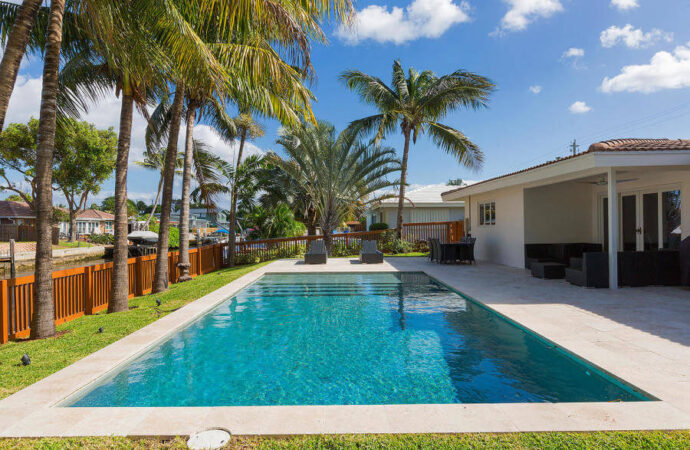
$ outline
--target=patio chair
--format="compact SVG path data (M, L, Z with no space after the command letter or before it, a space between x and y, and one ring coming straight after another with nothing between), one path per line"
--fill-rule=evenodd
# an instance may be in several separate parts
M608 254L604 252L584 252L581 258L571 258L570 263L570 267L565 268L565 276L567 281L577 286L599 288L607 288L609 284L608 279Z
M304 260L305 264L326 264L327 260L327 253L324 241L320 240L312 242L308 250L305 254L305 258Z
M462 262L468 261L471 264L475 262L474 251L474 247L476 242L476 238L472 237L463 237L460 242L463 244L460 248L460 254L458 259Z
M377 249L377 242L374 240L366 240L362 242L362 249L359 255L359 259L361 263L368 264L374 264L383 263L383 253Z
M432 262L436 261L438 258L437 239L433 238L429 238L427 242L429 250L429 260Z

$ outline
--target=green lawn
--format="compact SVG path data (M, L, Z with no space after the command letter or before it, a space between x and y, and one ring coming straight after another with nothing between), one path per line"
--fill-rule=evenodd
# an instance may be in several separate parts
M497 434L429 435L358 435L312 436L281 438L234 437L226 448L245 449L455 449L489 448L494 449L593 449L681 449L690 446L690 431L678 432L608 432L586 433L519 433ZM27 449L70 449L74 448L101 449L117 449L121 448L144 449L185 449L184 440L180 438L163 441L144 439L112 437L100 437L96 438L36 439L14 439L0 440L0 448Z
M211 292L266 263L221 270L197 277L191 281L172 285L170 289L163 294L142 296L130 300L130 311L112 314L101 313L91 316L85 316L58 326L58 337L35 341L22 340L0 345L0 398L4 398L21 389L59 370L158 319L159 315L155 301L156 297L161 299L160 316L166 315L182 306ZM21 366L20 359L25 352L30 356L32 363L28 366ZM99 326L104 328L104 333L98 333Z

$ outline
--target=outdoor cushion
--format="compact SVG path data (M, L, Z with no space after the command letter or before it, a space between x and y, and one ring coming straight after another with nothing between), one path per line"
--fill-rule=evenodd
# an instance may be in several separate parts
M547 279L560 279L565 277L565 267L563 264L550 262L538 262L532 264L532 275L535 277Z
M360 253L359 258L360 262L367 264L383 263L383 253L377 249L377 242L373 240L366 241L362 241L362 249Z
M320 240L312 242L309 249L305 254L305 258L304 260L305 264L325 264L327 261L327 253L324 241Z

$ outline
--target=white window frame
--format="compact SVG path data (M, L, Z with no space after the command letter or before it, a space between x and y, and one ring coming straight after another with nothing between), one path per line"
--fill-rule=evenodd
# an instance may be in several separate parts
M496 201L487 201L485 202L478 203L478 221L480 226L496 226ZM489 208L489 217L487 221L486 214L487 208Z

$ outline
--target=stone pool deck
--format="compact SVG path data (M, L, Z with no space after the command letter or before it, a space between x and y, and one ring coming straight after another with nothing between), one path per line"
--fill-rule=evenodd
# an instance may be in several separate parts
M523 270L481 263L473 266L453 266L433 264L422 258L387 258L383 265L362 265L351 259L330 259L327 265L308 266L294 260L276 261L243 277L17 393L0 402L0 437L111 435L161 436L184 435L212 427L224 428L237 435L274 435L332 433L422 433L679 429L690 429L690 291L678 288L629 288L616 291L584 289L560 281L535 279ZM646 392L659 400L651 402L504 404L227 407L124 408L67 408L58 406L65 399L160 341L266 273L289 272L370 272L375 271L423 271Z

